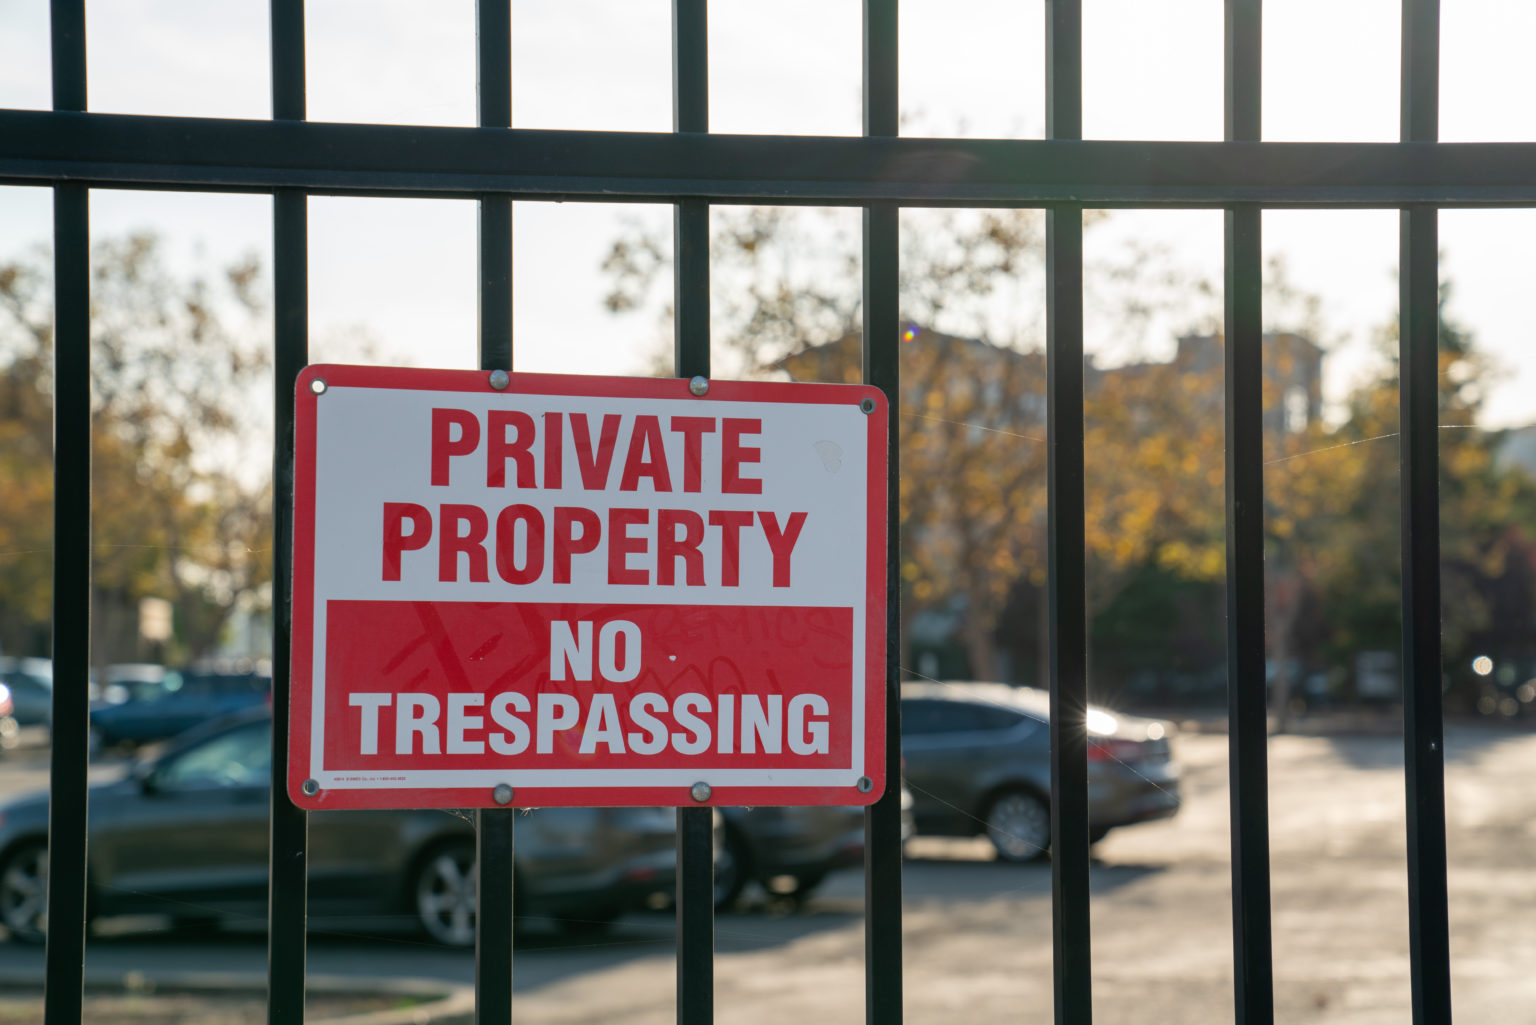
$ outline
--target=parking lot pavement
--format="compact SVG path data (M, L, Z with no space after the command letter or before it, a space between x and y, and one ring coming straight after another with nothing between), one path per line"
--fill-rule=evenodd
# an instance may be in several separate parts
M1271 740L1271 820L1277 1021L1371 1025L1407 1020L1409 1001L1401 740L1394 736L1281 736ZM1184 735L1175 749L1186 770L1184 811L1175 819L1117 831L1095 848L1093 914L1095 1017L1099 1023L1230 1021L1232 997L1225 736ZM1454 726L1447 731L1447 787L1454 995L1458 1020L1536 1025L1536 927L1536 735ZM985 842L917 839L905 868L904 993L909 1023L1051 1022L1050 870L1047 865L1006 866L993 860ZM751 1025L793 1018L851 1025L864 1021L862 878L857 871L836 875L802 908L755 903L717 920L716 1006L719 1019ZM673 1021L674 936L669 915L626 915L610 935L576 941L537 930L521 943L514 970L520 1019L554 1023ZM204 939L119 932L92 942L87 967L151 973L169 967L262 971L265 942L257 935ZM359 938L329 935L312 939L309 966L314 974L414 975L465 983L473 978L473 958L421 945L409 937ZM41 953L4 949L10 970L41 970ZM0 761L0 792L7 790L8 762Z

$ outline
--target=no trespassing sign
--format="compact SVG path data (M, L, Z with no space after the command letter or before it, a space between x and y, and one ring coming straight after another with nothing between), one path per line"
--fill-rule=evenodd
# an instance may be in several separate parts
M318 365L302 372L297 392L289 794L303 808L494 807L510 786L516 807L701 803L735 805L871 803L883 791L887 408L880 391L863 386L714 381L698 396L685 380L513 374L461 371Z

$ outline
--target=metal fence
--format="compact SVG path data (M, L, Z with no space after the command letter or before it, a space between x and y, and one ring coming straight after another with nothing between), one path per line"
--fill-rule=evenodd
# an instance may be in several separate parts
M561 199L670 203L675 209L676 374L709 375L708 208L711 203L809 203L863 208L863 377L898 402L898 214L901 206L1044 207L1048 221L1049 578L1055 1020L1086 1024L1091 1016L1085 678L1082 211L1087 207L1200 207L1225 209L1228 616L1235 1019L1246 1024L1273 1020L1267 809L1261 430L1260 212L1267 207L1375 207L1401 210L1401 378L1404 689L1412 1008L1416 1023L1450 1022L1440 663L1437 459L1437 210L1443 206L1536 206L1536 144L1437 144L1439 0L1402 0L1401 143L1260 143L1261 0L1225 0L1225 142L1081 141L1081 0L1047 0L1047 139L1043 141L898 138L896 0L863 0L863 136L859 138L725 136L708 134L706 0L672 0L674 133L553 132L511 129L510 0L478 2L479 125L474 129L306 123L304 0L271 0L272 121L87 114L84 0L52 0L53 112L0 110L0 183L53 187L56 277L54 720L49 866L46 1022L80 1021L86 902L87 691L90 594L90 453L88 191L91 187L247 191L274 195L277 443L274 765L286 765L293 381L307 359L307 195L470 197L479 201L481 366L511 367L512 201ZM306 817L274 787L271 814L269 1021L301 1022L305 987ZM867 1019L884 1024L902 1019L899 794L892 786L867 817ZM691 1024L712 1020L713 921L709 809L679 810L677 1019ZM511 811L480 812L479 1020L506 1022L512 1013ZM887 778L900 774L895 522L889 560ZM898 485L893 415L889 488L893 519Z

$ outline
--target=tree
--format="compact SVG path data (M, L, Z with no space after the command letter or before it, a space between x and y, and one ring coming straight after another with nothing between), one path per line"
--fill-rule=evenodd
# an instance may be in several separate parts
M1297 623L1312 635L1317 660L1343 666L1359 650L1398 650L1401 626L1398 328L1395 315L1378 333L1382 373L1354 390L1338 428L1285 439L1270 450L1267 472L1271 556L1297 568L1309 597L1311 623ZM1445 665L1464 664L1479 644L1495 643L1494 651L1523 655L1536 653L1529 640L1536 617L1527 586L1536 534L1536 481L1519 468L1501 466L1496 458L1500 435L1477 426L1486 386L1494 367L1478 351L1472 334L1447 313L1453 286L1441 287L1439 308L1440 450L1440 530L1442 582L1442 639Z
M904 620L924 610L945 610L955 618L973 677L999 678L998 630L1037 630L1039 623L1000 623L1011 588L1021 579L1044 585L1046 518L1045 372L1043 354L1044 218L1038 210L908 212L901 245L902 362L900 523ZM851 382L859 379L860 290L854 221L838 212L806 213L776 207L714 212L716 231L711 245L714 334L726 373ZM1169 373L1153 370L1123 378L1095 377L1088 406L1089 486L1101 501L1090 502L1089 542L1096 608L1110 601L1138 561L1150 557L1208 574L1220 570L1219 500L1214 521L1177 483L1188 474L1206 480L1212 460L1220 471L1219 402L1202 430L1190 431L1192 407L1209 401L1210 380L1169 382ZM1117 264L1094 267L1092 300L1133 337L1175 300L1211 290L1136 250ZM666 240L636 230L616 241L604 266L612 281L608 307L618 313L640 308L671 267ZM1164 428L1150 445L1137 440L1148 419Z
M92 258L93 524L93 650L98 663L135 658L139 599L157 595L173 602L176 633L168 655L192 658L212 652L233 610L263 606L270 577L271 495L267 469L266 399L271 386L259 268L250 258L208 276L179 277L167 268L160 241L150 233L99 241ZM0 461L9 484L0 493L0 552L8 570L0 579L0 644L36 648L45 633L51 599L52 328L47 256L42 253L0 267L0 440Z
M907 211L902 236L901 566L904 621L947 613L960 633L973 677L1000 675L999 635L1014 652L1044 653L1017 639L1043 635L1046 524L1043 327L1043 219L1032 211L927 212L920 223ZM1085 529L1095 685L1159 663L1195 675L1199 658L1221 665L1225 562L1224 380L1214 288L1146 252L1132 252L1115 266L1087 268L1088 305L1132 340L1170 319L1200 325L1174 361L1087 369L1085 401ZM1347 676L1357 651L1396 647L1400 623L1395 358L1347 398L1342 417L1322 417L1315 379L1296 372L1306 353L1324 333L1318 301L1291 285L1283 263L1274 262L1266 273L1265 418L1267 619L1279 690L1293 661ZM725 373L848 382L859 379L859 277L854 219L773 208L715 213L712 265L717 363ZM1497 437L1475 427L1488 370L1465 330L1442 317L1442 530L1446 657L1452 661L1476 645L1514 645L1499 623L1531 636L1536 579L1536 492L1529 476L1496 463ZM605 267L612 279L611 309L639 309L670 270L666 240L634 231L615 242ZM1298 379L1314 380L1297 419L1289 387ZM1395 325L1381 341L1395 351Z

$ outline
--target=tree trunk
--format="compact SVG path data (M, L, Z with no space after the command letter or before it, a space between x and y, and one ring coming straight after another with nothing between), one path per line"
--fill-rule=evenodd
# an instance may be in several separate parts
M971 678L975 680L993 681L997 679L997 652L991 624L983 622L968 612L965 618L962 632Z
M1288 732L1290 726L1292 681L1290 671L1292 637L1300 606L1300 580L1298 575L1287 567L1274 570L1268 597L1268 610L1270 625L1270 654L1275 667L1275 672L1270 703L1274 718L1274 731L1281 734Z
M1289 658L1289 647L1288 638L1283 635L1289 631L1281 631L1277 633L1274 649L1276 667L1271 701L1274 711L1274 733L1279 734L1287 733L1290 725L1291 685L1289 669L1287 665Z

